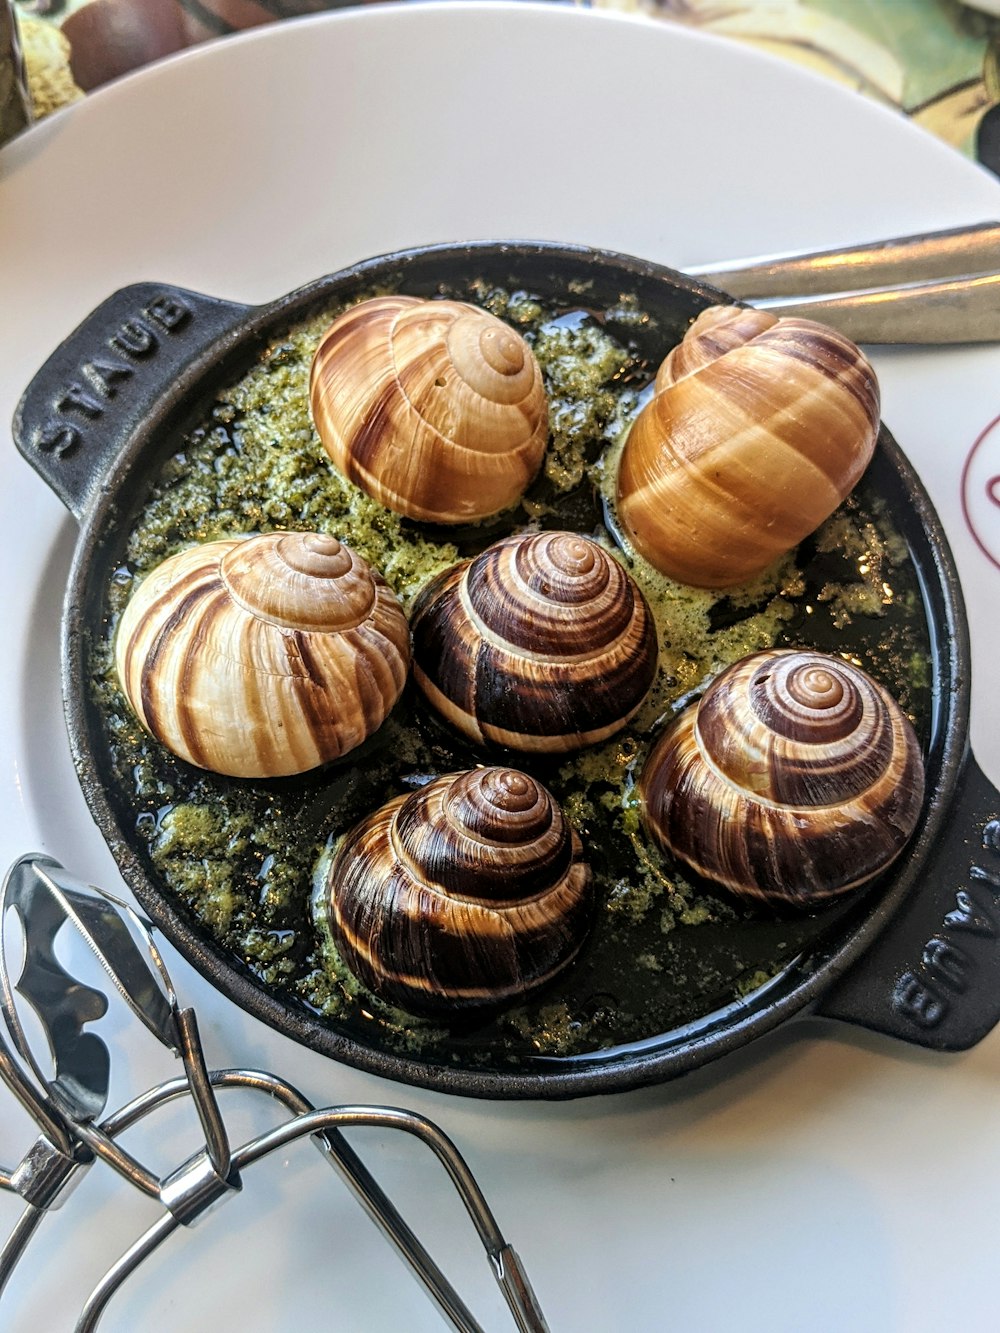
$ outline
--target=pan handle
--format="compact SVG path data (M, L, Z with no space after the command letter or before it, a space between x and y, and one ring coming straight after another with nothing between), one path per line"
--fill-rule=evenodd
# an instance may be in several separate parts
M813 1013L856 1024L940 1052L965 1050L980 1041L1000 1020L1000 793L985 776L970 751L961 774L947 822L937 838L917 884L870 950L823 996Z
M224 349L225 335L235 335L251 308L166 284L140 283L118 290L96 308L50 356L25 391L14 417L13 430L16 446L79 521L88 508L93 494L108 480L125 446L154 402L172 389L180 371L200 359L215 360Z

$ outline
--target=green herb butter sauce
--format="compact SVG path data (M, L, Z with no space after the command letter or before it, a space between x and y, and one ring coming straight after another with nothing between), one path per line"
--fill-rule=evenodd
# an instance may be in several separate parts
M542 472L517 510L475 528L453 530L413 524L372 501L335 471L317 439L308 410L308 375L313 349L336 309L296 326L268 347L244 377L222 393L161 469L107 592L105 620L92 646L93 690L113 777L111 797L129 825L152 878L264 985L366 1044L439 1061L503 1069L534 1055L568 1057L642 1039L691 1022L751 992L823 936L848 906L780 919L693 881L654 849L642 829L634 783L650 745L666 721L726 665L762 647L806 644L846 654L883 681L925 736L930 704L929 642L908 550L866 482L813 537L752 583L720 595L677 585L652 570L615 538L613 499L617 451L654 372L629 335L649 319L627 295L609 309L557 308L532 294L478 286L473 298L525 333L540 361L550 402L551 442ZM111 667L114 624L134 585L166 556L195 542L281 527L333 532L381 570L407 608L426 579L507 532L530 527L571 528L597 537L632 571L654 609L661 657L654 687L633 722L612 740L574 755L539 759L505 755L501 760L529 769L551 788L584 841L595 877L598 907L592 935L570 972L535 1000L496 1016L446 1027L413 1018L367 994L337 958L322 912L324 870L341 833L382 802L437 775L498 758L454 737L410 687L376 736L334 765L299 778L248 783L203 773L173 758L141 730L119 692Z

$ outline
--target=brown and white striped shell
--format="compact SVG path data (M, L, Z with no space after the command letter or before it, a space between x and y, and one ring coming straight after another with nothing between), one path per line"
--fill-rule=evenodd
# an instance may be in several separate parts
M603 740L624 725L641 703L654 678L657 665L657 639L652 615L638 586L620 564L597 542L572 532L550 531L507 537L432 580L419 594L411 619L415 682L436 711L470 740L530 752L562 752Z
M339 471L381 503L408 518L450 524L484 519L516 503L539 470L548 438L548 408L540 372L532 350L517 331L484 310L460 302L385 295L346 309L322 336L311 367L310 398L313 419L322 442Z
M878 434L880 397L874 370L855 344L841 334L813 321L733 306L716 306L704 310L658 370L654 395L632 424L622 453L617 482L617 516L635 547L654 567L679 582L721 589L751 579L818 527L848 495L868 465Z
M895 860L915 829L924 792L923 760L913 727L891 696L863 670L840 658L810 651L772 650L749 656L721 674L698 702L689 706L663 733L644 766L639 782L644 822L659 846L742 897L807 907L867 883Z
M403 610L382 577L334 537L306 532L282 532L208 542L169 557L139 584L128 603L116 631L115 662L121 687L142 725L177 756L199 767L236 777L277 777L306 771L350 751L380 726L402 691L409 665L409 633Z
M532 777L515 769L490 767L445 775L375 811L345 836L331 865L323 908L341 957L365 986L379 996L414 1013L431 1015L511 1003L549 982L575 958L591 921L591 876L579 840L548 790Z

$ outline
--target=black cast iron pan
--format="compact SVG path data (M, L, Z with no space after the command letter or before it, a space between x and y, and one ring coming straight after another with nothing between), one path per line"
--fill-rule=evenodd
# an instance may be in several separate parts
M262 307L246 307L160 284L141 283L114 293L57 349L30 385L14 419L17 446L78 519L81 528L66 597L62 643L65 707L74 762L90 808L136 898L177 948L226 995L279 1030L326 1054L381 1075L436 1089L488 1097L564 1097L621 1090L671 1078L730 1052L793 1017L830 1016L936 1050L961 1050L979 1041L1000 1020L1000 795L985 778L967 746L970 686L967 625L957 576L937 516L903 454L883 429L868 481L888 504L908 546L926 622L932 671L926 737L928 788L921 824L902 860L853 906L823 921L767 983L654 1031L564 1057L523 1051L501 1058L467 1032L431 1054L409 1053L371 1031L324 1020L312 1009L268 986L208 932L160 882L126 812L110 798L108 742L90 706L90 642L108 580L120 562L126 534L160 466L221 386L238 379L264 346L293 324L334 302L353 299L384 283L420 296L468 288L473 279L536 292L566 304L608 308L629 292L653 315L647 352L656 361L704 306L730 298L669 269L606 252L536 242L427 247L366 261Z

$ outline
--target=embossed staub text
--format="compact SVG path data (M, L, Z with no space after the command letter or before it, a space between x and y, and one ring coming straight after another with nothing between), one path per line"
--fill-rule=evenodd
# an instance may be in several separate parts
M893 1007L901 1018L925 1031L933 1029L946 1019L956 998L964 993L974 981L977 963L969 942L975 938L997 939L1000 928L1000 821L992 820L983 828L983 849L993 854L994 865L971 864L967 885L956 892L953 906L945 915L938 930L924 945L920 958L897 980L892 999Z
M167 339L172 338L190 322L193 314L191 306L175 293L163 293L146 300L134 314L126 317L102 341L102 345L70 372L54 389L46 416L33 432L32 443L37 449L58 459L71 458L84 443L87 429L100 421L110 406L126 388L145 362L155 359Z

